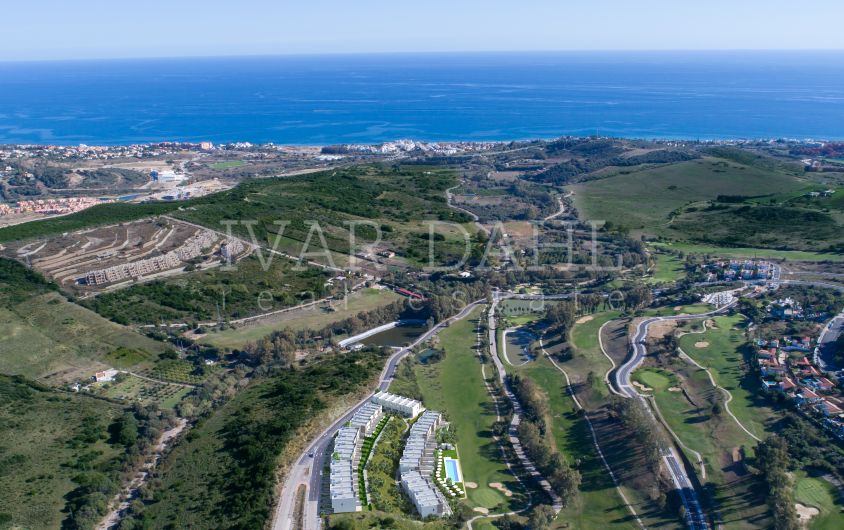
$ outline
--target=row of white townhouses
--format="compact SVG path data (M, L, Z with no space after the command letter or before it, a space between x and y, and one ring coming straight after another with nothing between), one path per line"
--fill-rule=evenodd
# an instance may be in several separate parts
M330 493L333 512L337 513L361 511L361 506L357 471L361 456L361 448L365 437L372 433L383 415L383 409L380 405L370 402L359 409L347 424L338 431L334 441L334 447L330 463Z
M443 418L439 412L429 410L424 412L411 428L399 466L402 488L413 503L417 511L421 517L438 516L444 516L452 513L444 496L434 484L431 478L436 462L434 453L437 446L436 431Z

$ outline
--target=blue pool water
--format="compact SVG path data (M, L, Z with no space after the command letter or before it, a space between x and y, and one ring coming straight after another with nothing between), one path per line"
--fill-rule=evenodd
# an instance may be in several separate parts
M554 137L566 134L651 138L844 138L844 52L574 52L560 53L362 55L0 63L0 143L121 144L162 141L271 142L286 144L374 143L401 138L428 140L505 140Z
M457 460L449 458L443 460L447 478L451 479L454 483L462 482L462 478L461 478Z

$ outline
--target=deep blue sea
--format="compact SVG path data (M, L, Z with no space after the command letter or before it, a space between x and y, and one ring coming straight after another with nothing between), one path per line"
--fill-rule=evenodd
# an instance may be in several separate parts
M602 53L449 54L265 57L19 63L0 63L0 143L121 144L163 141L243 141L291 144L372 143L401 138L429 140L506 140L594 134L623 137L704 139L735 138L844 138L844 52Z

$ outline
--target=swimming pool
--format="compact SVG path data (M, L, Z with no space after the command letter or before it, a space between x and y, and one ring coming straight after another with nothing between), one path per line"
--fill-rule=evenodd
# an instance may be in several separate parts
M457 460L452 458L444 458L444 465L447 478L451 479L455 483L462 482L459 466Z

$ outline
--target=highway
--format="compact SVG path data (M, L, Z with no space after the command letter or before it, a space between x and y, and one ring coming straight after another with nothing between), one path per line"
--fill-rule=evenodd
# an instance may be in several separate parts
M376 392L372 392L359 402L320 434L305 450L291 467L283 484L272 525L272 530L292 530L296 499L296 493L300 485L306 486L306 494L302 530L315 530L320 527L319 506L321 492L322 472L325 465L326 451L338 430L348 421L359 408L370 400ZM468 304L459 313L437 324L418 338L410 345L396 351L390 358L381 373L378 386L378 391L387 391L394 376L396 368L401 360L417 346L428 340L452 323L467 317L473 310L483 303L483 299Z

